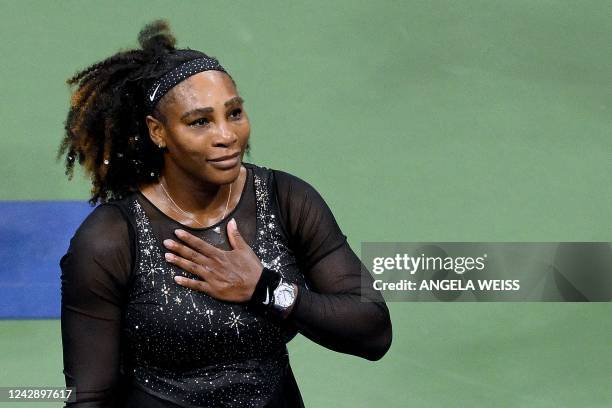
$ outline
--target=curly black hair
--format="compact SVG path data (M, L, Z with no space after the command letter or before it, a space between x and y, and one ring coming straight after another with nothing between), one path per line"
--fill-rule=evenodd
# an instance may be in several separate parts
M77 73L65 82L70 86L78 86L71 94L70 108L65 123L65 134L57 154L58 161L65 155L65 174L72 179L76 159L83 166L92 183L90 204L120 199L130 192L135 191L140 183L157 180L163 165L163 152L151 141L145 119L149 113L164 124L166 120L159 109L159 103L152 113L147 111L144 103L145 93L156 80L183 62L209 56L201 51L175 48L176 40L166 20L156 20L144 26L137 38L142 49L122 50L108 58L96 63Z

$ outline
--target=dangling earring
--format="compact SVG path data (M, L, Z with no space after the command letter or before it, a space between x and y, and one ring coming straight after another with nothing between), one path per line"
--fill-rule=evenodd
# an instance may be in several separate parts
M158 147L161 149L162 149L166 146L165 145L164 146L161 142L159 145L158 143Z

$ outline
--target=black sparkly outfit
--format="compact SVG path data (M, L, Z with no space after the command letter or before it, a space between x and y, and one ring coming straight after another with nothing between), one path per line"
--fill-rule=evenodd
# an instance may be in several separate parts
M302 399L290 366L286 345L298 332L330 349L374 360L382 357L390 345L391 327L388 309L379 293L372 289L371 278L349 246L327 205L313 187L299 178L281 171L244 163L248 176L237 206L221 221L207 228L186 227L167 216L138 191L120 200L98 206L79 227L60 263L62 270L62 335L66 384L77 387L77 401L66 406L75 407L304 407ZM287 319L281 320L247 303L225 302L176 284L173 277L179 275L196 278L165 261L163 239L176 239L173 230L180 227L222 249L231 250L226 233L226 223L234 217L242 236L258 256L264 266L279 273L284 279L299 286L297 302ZM361 301L361 295L375 302Z

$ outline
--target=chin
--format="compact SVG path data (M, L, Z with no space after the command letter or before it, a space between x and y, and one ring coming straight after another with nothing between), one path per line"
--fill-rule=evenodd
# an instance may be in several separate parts
M233 182L239 177L242 161L239 161L238 164L230 168L224 169L217 168L209 165L209 168L206 173L207 179L216 184L228 184Z

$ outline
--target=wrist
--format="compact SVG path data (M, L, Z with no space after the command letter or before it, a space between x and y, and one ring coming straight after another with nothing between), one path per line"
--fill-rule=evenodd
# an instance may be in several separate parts
M280 274L270 269L263 267L260 277L257 283L250 300L248 302L254 309L264 313L273 315L284 320L290 314L296 303L298 291L298 286L290 282L284 280Z
M252 294L248 302L255 305L268 305L273 297L273 292L280 283L281 277L279 274L269 268L263 267L260 276Z

